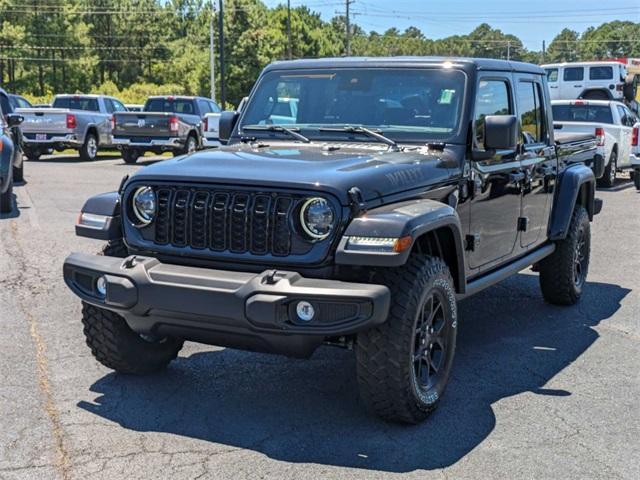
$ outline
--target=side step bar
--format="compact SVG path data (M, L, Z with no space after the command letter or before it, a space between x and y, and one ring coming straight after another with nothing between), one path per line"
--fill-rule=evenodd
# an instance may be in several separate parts
M543 246L511 263L471 281L467 284L465 293L456 297L460 300L479 292L536 263L553 253L556 247L555 243L551 243Z

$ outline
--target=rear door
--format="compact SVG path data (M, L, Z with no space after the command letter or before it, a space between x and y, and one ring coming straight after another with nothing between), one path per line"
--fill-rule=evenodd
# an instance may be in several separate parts
M635 123L635 116L628 110L626 106L620 104L616 104L616 108L620 119L621 138L618 153L618 166L630 166L630 159L633 127Z
M577 99L583 91L585 86L584 79L585 81L585 68L581 66L564 66L562 74L562 80L560 86L560 99Z
M468 253L468 265L477 272L486 270L509 259L514 253L517 240L517 224L521 209L521 194L517 184L520 173L520 163L515 151L497 151L491 158L470 161L472 197L470 207L469 236L472 240L473 246ZM484 117L488 115L510 115L515 113L511 75L503 72L495 73L487 72L479 75L474 109L473 138L474 150L482 150L484 145Z
M555 153L555 148L551 145L549 132L548 113L545 109L544 86L540 75L530 74L515 74L514 78L516 90L516 105L520 131L521 143L518 156L525 177L521 185L522 197L522 211L519 226L521 231L520 246L526 249L537 245L546 239L546 231L550 214L551 196L557 168L557 159Z

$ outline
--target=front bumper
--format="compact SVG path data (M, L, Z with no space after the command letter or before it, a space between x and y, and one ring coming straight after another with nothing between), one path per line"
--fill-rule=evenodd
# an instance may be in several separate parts
M142 334L169 335L210 344L307 358L326 338L356 333L386 321L390 300L389 288L379 285L350 283L331 280L305 278L294 272L269 270L259 273L225 271L165 264L152 257L131 256L125 259L75 253L65 259L63 270L65 282L73 292L86 302L118 313L123 316L132 330ZM309 322L300 320L296 312L296 304L303 300L312 303L316 314ZM96 287L97 278L105 276L107 287L105 297L99 294Z
M184 145L184 141L177 137L158 139L150 139L147 141L136 141L135 139L125 138L118 138L114 137L112 141L113 145L117 147L148 148L152 149L157 148L166 149L166 150L178 148Z

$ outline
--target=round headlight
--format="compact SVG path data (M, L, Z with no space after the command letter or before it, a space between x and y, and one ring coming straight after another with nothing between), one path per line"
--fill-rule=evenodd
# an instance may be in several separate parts
M132 204L133 210L136 217L142 224L147 225L153 220L156 212L156 195L151 187L140 187L134 192Z
M300 211L300 219L301 225L305 233L311 238L320 240L327 238L333 229L335 216L332 208L326 199L318 197L306 199Z

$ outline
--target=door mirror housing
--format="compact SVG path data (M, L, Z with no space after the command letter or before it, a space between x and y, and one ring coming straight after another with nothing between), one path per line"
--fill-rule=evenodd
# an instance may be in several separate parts
M16 127L18 126L24 121L24 117L20 115L16 114L11 114L7 115L7 123L9 127Z
M518 142L518 124L516 116L512 115L489 115L484 118L484 147L486 151L497 150L516 150Z
M239 117L239 113L235 111L223 111L220 116L219 123L219 139L226 142L230 138Z

